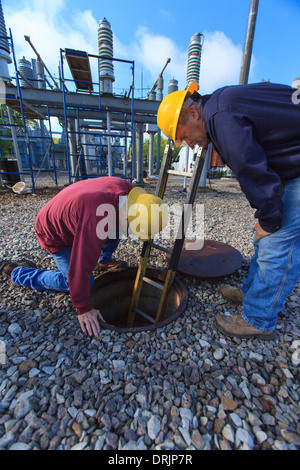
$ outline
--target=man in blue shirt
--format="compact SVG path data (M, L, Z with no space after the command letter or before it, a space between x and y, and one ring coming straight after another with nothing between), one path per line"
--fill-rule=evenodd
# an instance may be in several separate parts
M250 265L248 277L241 289L223 285L220 292L226 299L243 305L242 315L226 316L218 315L215 320L215 327L226 335L243 338L256 337L267 339L274 338L277 316L284 306L285 301L300 279L300 105L296 95L297 91L287 86L267 83L225 87L202 97L198 93L197 82L192 82L187 90L174 92L166 96L160 106L157 119L158 125L167 137L173 139L176 147L180 146L183 140L192 148L197 144L206 148L211 141L221 157L233 171L244 194L252 207L256 209L255 216L258 220L255 226L254 253Z

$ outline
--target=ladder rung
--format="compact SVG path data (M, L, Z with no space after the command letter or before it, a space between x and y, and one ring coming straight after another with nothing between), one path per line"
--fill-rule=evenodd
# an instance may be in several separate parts
M169 254L172 254L172 250L169 248L164 247L160 245L156 244L152 242L150 243L152 248L162 251Z
M147 320L154 324L155 323L155 319L153 318L149 315L142 311L136 307L134 307L133 310L138 314Z
M136 313L147 320L151 323L155 324L159 323L161 318L164 316L171 287L174 280L176 271L183 245L183 240L178 237L173 250L155 244L152 240L144 243L142 253L133 291L127 322L131 328L134 323ZM200 178L204 165L206 154L206 149L199 148L195 162L195 166L193 172L186 172L173 170L169 169L172 162L173 151L170 145L169 139L164 152L163 160L155 194L163 199L164 194L168 178L168 175L172 175L191 178L190 186L187 195L186 204L191 205L194 203ZM145 276L149 256L151 247L162 251L172 255L169 263L169 267L164 284L159 283ZM138 303L140 299L143 280L162 291L162 293L155 319L138 308ZM183 212L181 222L181 227L188 218Z
M179 176L191 178L193 175L193 173L189 172L180 171L174 170L165 170L166 173L169 174L177 176Z
M145 282L161 290L163 290L164 286L157 282L145 276L141 276L141 279Z

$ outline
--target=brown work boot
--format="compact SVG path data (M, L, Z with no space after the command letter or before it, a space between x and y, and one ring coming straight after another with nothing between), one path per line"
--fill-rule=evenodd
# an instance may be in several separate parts
M122 271L128 268L128 264L124 261L113 260L103 263L98 262L94 270L94 271L99 272L110 271L117 272Z
M8 261L8 260L1 263L0 268L0 275L2 275L10 279L11 279L11 274L14 269L21 266L26 267L28 267L36 269L37 267L34 263L28 260L24 259L17 261Z
M223 298L228 301L235 304L240 305L242 305L244 297L244 296L240 288L231 286L227 284L223 284L220 288L220 292Z
M265 331L259 330L249 325L244 319L241 315L234 315L230 316L224 315L218 315L215 319L214 325L218 331L226 335L231 337L235 337L243 339L251 338L266 339L274 339L276 334L275 329L270 331Z

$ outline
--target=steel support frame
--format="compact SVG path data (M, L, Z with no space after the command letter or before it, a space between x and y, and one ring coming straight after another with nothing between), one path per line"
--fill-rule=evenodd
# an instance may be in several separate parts
M102 107L102 98L100 88L100 71L99 63L101 56L86 53L88 57L96 58L98 62L98 81L92 84L97 86L98 90L98 96L97 105L94 99L91 99L91 95L81 94L89 98L85 101L93 101L93 105L87 106L86 104L81 106L71 102L67 99L71 96L66 92L66 82L70 81L74 82L74 80L65 78L64 59L65 50L60 48L60 65L62 86L64 119L67 139L66 140L68 167L69 185L79 179L100 176L104 175L102 167L102 159L103 149L102 138L106 136L110 142L111 137L116 137L115 130L111 125L115 113L120 114L121 110L117 111L113 108L106 106ZM102 121L102 129L104 129L105 116L107 121L106 132L101 132L100 139L100 159L99 163L100 169L100 174L92 174L82 171L81 160L76 168L81 170L75 174L72 170L73 165L70 164L71 160L75 158L82 159L85 143L82 143L82 136L89 133L83 133L80 123L80 111L90 111L89 118ZM130 109L131 115L131 143L135 136L133 131L134 125L134 61L112 58L111 60L127 63L131 65L132 75L132 80L131 89L132 91ZM128 127L127 115L125 112L122 117L124 132L121 136L125 140L124 148L124 152L127 152ZM76 112L77 129L69 131L70 111ZM80 150L78 154L74 156L74 148L71 149L69 143L73 133L76 140L76 146ZM111 154L109 151L108 156L108 175L113 177L114 171L111 160ZM125 179L127 176L127 168L124 164L123 175ZM127 155L124 155L124 162L127 163ZM132 166L130 172L130 180L132 180Z
M36 193L36 181L40 173L45 172L51 173L54 172L54 180L57 186L57 176L54 155L53 156L53 170L41 170L46 156L45 154L35 179L34 175L35 171L33 167L31 140L35 139L31 136L29 136L24 107L22 92L22 88L20 85L20 81L18 68L15 53L14 43L11 29L9 29L9 36L6 37L10 43L15 71L16 77L15 76L18 94L18 99L20 104L22 124L16 124L12 122L13 118L10 107L7 106L9 121L6 125L12 128L12 134L17 134L14 129L19 128L23 129L24 135L23 137L25 142L29 171L24 171L19 157L19 148L14 147L19 145L18 143L18 138L13 136L14 152L18 162L18 172L2 172L5 174L17 174L27 176L29 175L31 179L32 189L33 193ZM49 113L49 109L47 106L48 116L47 118L49 122L50 132L50 139L52 143L52 133ZM49 140L49 137L42 136L37 139L45 139ZM48 154L49 149L48 147L47 152Z

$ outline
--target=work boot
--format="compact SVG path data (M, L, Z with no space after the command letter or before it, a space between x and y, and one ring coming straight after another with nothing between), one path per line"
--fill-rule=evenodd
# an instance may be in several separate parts
M265 339L271 339L275 338L276 333L275 329L270 331L265 331L259 330L249 325L244 319L241 315L234 315L230 316L224 315L218 315L215 319L214 325L218 331L228 336L232 337L236 337L242 339L252 338Z
M110 271L117 272L122 271L128 268L128 264L124 261L110 260L112 261L110 261L103 263L98 262L94 270L94 271L99 272Z
M240 305L242 305L244 297L244 296L240 288L231 286L227 284L223 284L220 288L220 292L223 298L228 301L235 304Z
M8 261L8 260L1 263L0 268L0 275L2 275L10 279L11 279L11 274L14 269L21 266L26 267L28 267L36 269L37 267L34 263L28 260L24 259L23 260L15 261Z

